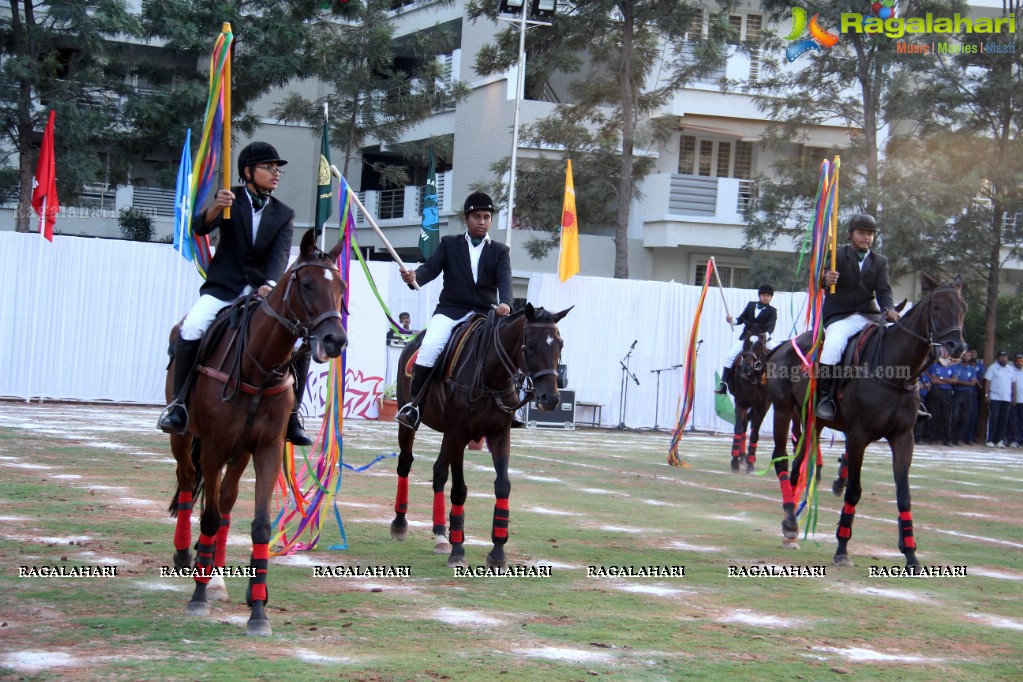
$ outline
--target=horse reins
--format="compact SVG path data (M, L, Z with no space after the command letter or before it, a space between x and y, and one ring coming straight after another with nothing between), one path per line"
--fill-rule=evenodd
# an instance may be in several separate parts
M892 327L905 333L928 346L928 360L937 359L936 349L942 346L942 340L954 333L962 333L965 329L960 325L953 325L938 333L930 308L932 296L945 291L952 291L958 294L958 290L952 286L945 285L933 290L926 298L926 306L924 310L927 320L928 334L927 338L903 325L901 318L893 323ZM921 368L912 374L909 380L915 380L926 368L931 363L925 362Z

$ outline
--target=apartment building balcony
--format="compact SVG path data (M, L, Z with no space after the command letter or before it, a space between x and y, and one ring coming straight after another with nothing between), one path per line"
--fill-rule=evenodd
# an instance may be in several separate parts
M697 244L704 246L735 249L742 247L745 224L743 212L752 199L755 188L754 181L739 178L711 177L673 173L664 173L651 176L644 183L643 219L644 223L643 238L644 246L654 248L667 248Z
M410 185L403 187L390 189L368 190L357 192L359 198L381 228L416 226L420 225L425 186ZM451 171L437 174L438 210L442 215L451 211L450 181ZM356 219L356 227L369 227L369 223L360 211Z

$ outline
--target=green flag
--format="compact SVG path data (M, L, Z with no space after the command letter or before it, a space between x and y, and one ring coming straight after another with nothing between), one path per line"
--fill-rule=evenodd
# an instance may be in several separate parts
M735 423L735 416L734 407L730 397L727 393L723 395L719 394L715 394L715 411L718 417L734 425ZM720 375L715 371L715 385L720 382Z
M419 242L419 248L425 258L429 258L437 248L439 244L439 219L437 189L433 148L430 147L429 152L428 171L422 209L422 227Z
M332 214L332 202L333 194L330 170L331 160L328 133L328 123L325 118L323 126L318 174L318 183L316 195L315 220L315 234L319 237L325 224Z

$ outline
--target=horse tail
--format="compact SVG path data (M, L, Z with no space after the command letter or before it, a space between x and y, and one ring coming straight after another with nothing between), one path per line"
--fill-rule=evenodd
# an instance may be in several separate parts
M204 481L200 464L201 448L201 443L199 437L194 437L192 441L192 460L194 469L196 473L195 482L193 489L193 499L198 499L202 493ZM180 485L177 485L168 509L169 514L173 517L177 515L179 499Z

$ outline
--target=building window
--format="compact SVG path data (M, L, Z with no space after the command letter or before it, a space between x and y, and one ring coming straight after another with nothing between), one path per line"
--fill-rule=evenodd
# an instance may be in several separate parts
M717 274L723 287L736 288L752 288L750 285L750 268L734 265L727 265L717 264ZM696 266L694 285L702 287L705 281L707 272L706 264L705 262Z
M752 160L753 146L751 142L741 141L723 141L699 138L684 134L680 136L678 173L686 175L697 175L707 177L727 177L747 179L752 178Z

